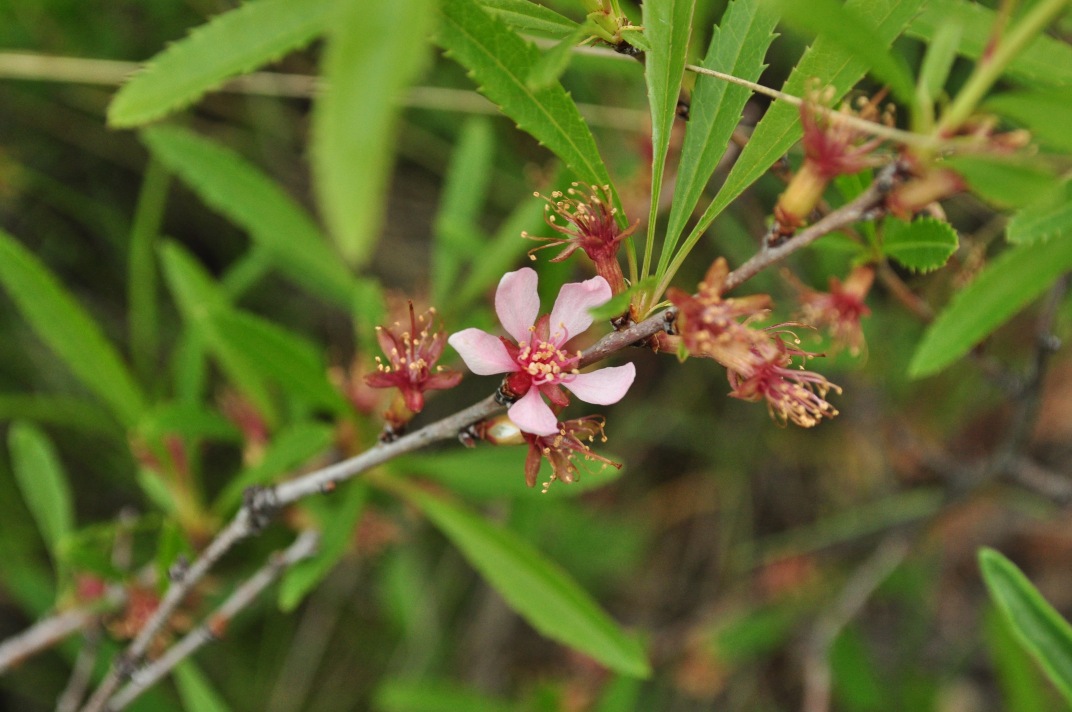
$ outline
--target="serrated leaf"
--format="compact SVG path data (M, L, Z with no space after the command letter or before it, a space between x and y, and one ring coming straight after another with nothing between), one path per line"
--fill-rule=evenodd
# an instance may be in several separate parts
M538 62L533 66L528 75L527 84L530 89L537 91L548 87L558 82L567 68L572 57L575 46L589 34L586 27L581 25L542 54Z
M650 666L639 643L623 632L572 578L511 531L493 526L474 514L400 481L392 481L389 486L422 512L459 550L468 561L503 597L509 605L542 634L583 652L614 671L637 677L650 676Z
M675 259L675 263L686 254L719 214L749 186L761 177L802 135L798 107L777 100L762 118L711 204L705 211ZM804 54L782 88L788 94L802 96L813 77L819 77L824 85L833 87L836 97L842 96L862 78L866 70L866 65L827 37L820 37ZM924 0L848 0L844 6L869 21L882 45L888 47L918 11Z
M556 39L560 39L572 34L580 24L547 7L528 0L478 0L488 13L501 19L514 28L524 33Z
M396 151L394 137L402 95L424 67L430 55L427 39L435 16L433 0L397 0L367 3L363 0L339 0L339 12L333 19L322 69L328 87L315 104L311 153L319 208L342 255L350 265L363 265L371 256L378 241L385 212L388 183Z
M195 191L205 203L247 231L260 248L269 256L275 268L299 286L350 309L356 282L308 214L273 181L235 152L184 129L170 126L160 126L144 130L141 135L145 143L156 157Z
M948 306L926 330L909 365L909 375L918 378L936 373L966 354L971 348L1045 291L1063 273L1072 269L1072 239L1064 238L1014 247L991 262L972 283L957 293Z
M941 28L950 24L962 25L964 30L958 50L962 55L976 60L980 58L986 50L994 28L999 21L994 11L978 3L965 0L929 0L907 28L906 33L910 36L929 41L933 40ZM1009 63L1006 74L1028 83L1045 86L1062 85L1072 85L1072 48L1068 44L1042 33Z
M115 127L130 127L146 123L193 103L206 92L217 87L229 78L251 71L309 43L325 28L334 4L332 0L257 0L216 16L150 60L144 70L134 75L119 91L108 108L108 123Z
M893 95L909 106L916 100L912 75L903 58L889 51L889 43L869 25L868 20L835 0L809 0L806 4L789 0L769 0L780 10L785 21L798 28L828 39L868 66L875 78L888 85Z
M1044 90L1029 90L1003 93L988 98L981 107L986 111L990 111L1011 119L1029 129L1035 139L1060 151L1072 152L1072 133L1069 129L1072 124L1072 89L1051 87Z
M931 218L922 218L909 222L893 219L887 220L884 225L882 245L882 253L914 271L926 272L942 267L958 247L958 236L956 230L947 222Z
M230 712L231 709L196 665L191 661L187 661L175 667L175 679L185 712Z
M226 486L213 505L214 512L221 516L229 514L241 503L243 491L250 486L269 484L282 475L297 468L328 449L334 438L335 430L331 425L313 422L300 422L281 429L272 439L259 462L245 469Z
M322 501L310 500L305 506L311 509L320 526L321 537L317 552L310 558L300 561L288 569L280 584L278 603L281 610L287 613L295 609L302 601L332 570L349 549L367 497L368 488L359 483L349 483L344 492L337 494L338 501Z
M57 278L28 250L6 233L0 230L0 281L31 328L86 386L108 405L119 421L128 426L134 424L144 408L145 396L112 344L105 338L98 325L61 284Z
M1022 207L1037 201L1039 196L1047 193L1053 186L1056 179L1052 170L1043 163L1034 160L977 154L950 157L945 163L964 178L972 191L990 203L1000 208Z
M695 0L661 0L642 4L644 35L651 45L651 50L645 54L645 72L652 126L651 200L641 278L648 276L654 244L665 163L674 121L677 117L677 109L689 41L692 33L692 20L695 8Z
M979 551L979 564L989 593L1010 626L1017 640L1037 661L1068 703L1072 704L1072 628L1046 600L1014 564L995 550L984 548Z
M442 47L473 76L482 92L521 128L542 143L574 171L581 182L598 185L610 184L610 180L590 130L580 114L575 103L558 83L537 91L530 89L526 83L529 73L539 60L539 52L498 19L490 15L472 0L442 0L443 15L437 40Z
M67 477L52 443L46 435L32 424L22 421L13 424L8 434L8 440L12 469L20 491L54 560L58 562L61 541L73 531L75 522L73 500Z
M1060 238L1065 239L1072 238L1072 181L1066 179L1061 185L1045 194L1042 199L1030 205L1019 212L1009 221L1006 232L1008 241L1015 244L1027 244L1035 241Z
M740 120L743 108L752 93L747 89L710 76L698 75L691 99L690 114L678 169L673 202L660 257L658 272L664 272L675 247L707 184L726 151L733 132ZM726 9L720 26L715 27L707 54L701 63L703 67L755 82L766 67L764 60L768 47L776 35L772 32L779 16L762 3L734 0Z

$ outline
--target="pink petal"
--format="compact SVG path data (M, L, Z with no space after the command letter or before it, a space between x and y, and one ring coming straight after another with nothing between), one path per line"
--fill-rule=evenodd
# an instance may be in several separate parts
M612 296L612 291L607 281L600 275L584 282L564 284L558 295L550 316L550 340L559 346L575 336L587 330L593 321L587 309L605 304Z
M505 274L500 281L495 297L495 306L496 312L505 330L519 343L529 341L531 336L530 331L538 315L540 303L537 291L538 274L532 269L527 267Z
M555 434L559 431L557 418L550 408L543 400L537 388L531 388L526 394L509 408L508 416L522 431L543 436Z
M459 354L472 372L478 375L489 375L519 370L518 364L509 355L501 340L497 337L476 328L469 328L451 335L447 341Z
M635 366L631 362L622 366L605 368L590 372L577 375L572 379L561 383L582 400L591 404L606 405L618 402L625 394L635 379Z

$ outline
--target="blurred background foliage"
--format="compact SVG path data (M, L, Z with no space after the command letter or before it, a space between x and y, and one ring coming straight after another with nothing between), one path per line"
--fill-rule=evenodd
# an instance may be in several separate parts
M134 706L144 710L672 710L779 710L797 708L816 676L828 675L835 709L859 712L891 710L1059 710L1062 704L989 604L974 556L982 544L1011 553L1055 607L1072 612L1069 466L1072 462L1072 365L1063 351L1051 363L1026 456L1061 475L1056 482L962 481L959 465L985 459L1016 416L1015 376L1030 369L1036 312L1028 309L974 355L931 379L910 381L905 370L924 326L881 286L870 297L866 352L817 360L811 366L844 388L837 419L810 430L777 427L762 406L728 399L724 373L705 360L677 361L636 349L637 381L625 402L608 410L607 451L626 466L607 486L569 497L523 488L523 449L444 449L391 463L390 472L439 479L494 521L508 526L560 565L648 647L655 674L646 682L614 676L588 658L542 638L513 613L436 530L396 499L374 490L295 508L286 519L293 526L339 518L355 525L338 547L339 562L307 597L293 591L285 614L270 595L236 620L221 643L205 649L175 687L166 682ZM494 324L488 297L503 270L527 264L521 230L546 235L538 192L564 188L570 178L545 151L474 95L413 92L402 117L382 239L363 276L370 288L366 314L354 314L266 261L249 236L151 158L137 132L107 129L104 118L114 85L1 80L0 102L0 225L47 265L129 361L158 418L123 424L35 334L8 296L0 296L0 428L9 432L9 456L0 457L0 640L17 632L54 606L73 605L84 576L122 578L109 554L118 529L130 529L129 571L194 550L235 506L237 472L253 482L359 450L375 441L386 402L378 392L362 393L364 409L313 399L262 373L264 438L251 438L250 389L199 344L173 295L177 265L190 260L218 282L227 301L300 337L339 378L378 355L370 329L380 308L396 314L404 299L437 306L448 330ZM0 49L139 62L234 3L215 0L112 2L9 0L0 6ZM216 92L181 114L178 122L238 153L313 213L308 148L310 100ZM634 61L581 54L562 79L586 113L631 220L646 212L650 139L642 65ZM65 550L50 552L15 478L16 433L33 443L51 442L72 494ZM752 254L782 183L769 174L719 218L676 280L694 286L717 255L739 264ZM900 275L936 307L985 262L1005 218L967 194L944 204L962 242L950 268L932 276ZM12 710L52 709L82 642L77 637L0 678L0 705ZM231 556L198 595L211 602L288 538L278 525ZM835 238L791 259L794 274L818 289L850 267ZM792 32L774 42L761 83L780 87L806 43ZM458 391L430 399L424 423L488 394L491 381L468 376ZM782 319L792 318L793 289L774 268L753 279L744 291L773 293ZM472 89L462 69L437 54L419 85ZM588 276L577 262L539 264L545 305L563 282ZM316 75L322 49L318 43L276 62L273 71ZM726 3L699 2L697 49ZM895 52L918 67L924 43L902 37ZM120 621L104 629L105 650L117 650ZM754 98L744 113L754 124L766 101ZM971 62L954 65L950 88L966 77ZM557 0L547 4L574 18L580 8ZM1056 327L1068 336L1067 299ZM478 247L458 257L443 245ZM1067 18L1055 34L1069 37Z

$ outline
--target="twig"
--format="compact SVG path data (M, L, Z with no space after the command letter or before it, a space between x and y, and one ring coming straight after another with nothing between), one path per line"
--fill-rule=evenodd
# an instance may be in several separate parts
M899 168L898 163L893 163L883 168L869 187L854 200L828 214L810 226L795 234L782 244L772 247L764 245L762 249L746 262L728 275L724 284L724 290L728 292L750 279L764 269L824 236L858 221L871 218L874 210L881 206L888 192L893 186L894 178Z
M897 568L910 552L909 542L901 534L894 534L882 542L869 558L860 565L850 578L837 599L816 624L805 643L804 654L804 681L805 687L801 712L827 712L830 707L830 692L831 674L828 656L831 645L843 628L856 616L879 585Z
M75 712L88 691L96 661L99 653L102 634L98 624L86 631L82 648L80 649L66 687L58 699L55 712Z
M52 647L69 636L87 627L103 612L116 609L122 605L126 595L118 588L108 591L104 597L90 604L62 612L38 622L19 634L0 643L0 674L6 673L9 669L41 651Z
M248 606L274 581L290 566L315 554L320 536L314 532L304 532L284 551L273 554L265 565L234 591L228 599L199 626L188 634L154 662L133 674L129 683L111 700L108 709L116 712L124 708L165 676L177 665L208 643L221 638L231 620L241 611Z

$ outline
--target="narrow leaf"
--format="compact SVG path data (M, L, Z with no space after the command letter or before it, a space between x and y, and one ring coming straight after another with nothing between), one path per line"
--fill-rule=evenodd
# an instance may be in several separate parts
M811 0L807 3L793 2L789 0L774 0L785 20L793 26L829 40L869 67L875 78L888 85L894 96L910 106L915 100L914 84L911 73L903 59L889 50L889 41L871 26L868 20L835 0Z
M442 0L443 15L437 40L449 55L468 70L483 92L525 131L542 143L576 173L581 182L599 185L610 184L609 176L600 156L593 137L572 99L558 83L537 91L530 89L526 83L529 73L539 60L539 52L498 19L491 16L471 0Z
M907 35L931 42L942 27L952 24L961 25L964 29L958 52L971 59L978 60L986 50L998 16L994 11L978 3L965 0L929 0L907 28ZM1072 48L1067 43L1044 34L1034 39L1023 52L1013 59L1007 70L1007 74L1029 84L1046 86L1061 85L1072 85Z
M520 32L556 39L560 39L574 32L579 24L547 7L528 0L478 0L488 13L499 18Z
M588 35L586 26L581 25L572 33L559 41L544 53L530 71L527 81L529 88L536 91L549 87L558 82L568 67L576 46L581 41Z
M62 426L85 432L120 438L124 430L110 413L94 402L83 398L32 393L0 393L0 421L24 419L39 423Z
M400 99L424 66L429 56L427 39L434 16L433 0L398 0L375 2L341 0L330 31L322 69L328 86L314 108L312 155L318 204L340 251L350 265L362 265L369 259L378 240L384 216L389 178L395 153L394 138Z
M144 395L113 346L105 337L96 323L64 288L56 277L29 251L8 234L0 230L0 282L8 292L17 307L38 336L63 360L71 371L112 410L118 420L128 426L135 423L144 406Z
M1029 654L1019 643L1010 624L996 606L992 606L986 613L984 621L984 633L989 655L995 670L997 683L1002 692L1004 708L1010 712L1036 712L1053 708L1047 704L1046 685L1042 673Z
M749 186L761 177L802 135L798 108L783 102L775 102L760 121L715 198L702 216L675 260L686 254L719 214ZM828 38L820 37L804 54L781 90L794 96L802 96L813 77L820 77L824 84L833 87L836 96L842 96L862 78L866 70L865 64ZM882 46L889 46L920 8L924 0L847 0L845 7L868 20Z
M379 712L455 712L462 710L469 712L518 712L518 705L513 702L489 697L475 689L460 686L457 682L445 680L410 680L394 679L388 680L377 689L374 698L374 708Z
M158 278L155 246L164 216L170 177L159 161L153 159L147 163L131 231L128 264L128 328L130 336L132 358L138 373L144 380L149 381L153 375L153 367L156 361L159 335L157 310L158 290Z
M928 45L920 71L918 83L925 101L932 102L939 96L947 80L955 60L963 32L963 27L954 21L941 25L938 29L932 42Z
M73 500L67 477L52 443L47 436L33 425L23 421L13 423L8 435L8 442L13 472L21 493L54 560L58 560L60 541L74 529L74 513Z
M926 272L942 267L958 247L958 234L948 222L931 218L921 218L908 223L893 219L887 220L884 226L882 246L883 253L906 267L919 272Z
M638 642L624 633L573 579L512 532L491 525L481 518L405 483L394 480L389 486L426 515L461 552L465 557L523 618L542 634L584 652L616 672L639 677L650 676L650 667Z
M1018 159L978 154L955 156L947 160L946 164L961 175L974 193L999 208L1010 208L1023 207L1037 201L1040 195L1048 193L1054 184L1055 178L1053 171L1042 162L1030 159Z
M1048 191L1041 200L1028 206L1012 217L1007 226L1007 240L1015 244L1025 244L1041 240L1056 239L1072 239L1072 180L1066 180L1055 189Z
M658 0L642 4L644 34L651 44L651 50L645 54L646 60L645 72L652 126L651 200L647 229L647 238L640 278L648 276L654 244L665 163L674 121L677 117L677 110L696 0Z
M182 702L185 712L230 712L231 709L196 665L191 661L186 661L175 668L175 678Z
M1057 239L1014 247L991 262L970 285L958 292L948 306L926 330L909 366L909 375L918 378L936 373L966 354L971 348L1041 294L1063 273L1072 269L1072 239Z
M286 612L292 611L332 570L339 561L350 549L367 496L368 488L358 483L350 483L340 495L337 502L310 501L306 506L312 509L320 527L321 537L317 553L312 557L299 562L289 569L280 583L278 601L280 609Z
M690 114L678 169L673 203L660 257L659 272L664 272L675 247L707 184L724 154L751 92L747 89L710 76L698 75L691 99ZM715 28L707 54L701 63L703 67L755 82L765 68L764 57L775 36L773 32L778 16L763 3L734 0L726 9L721 25Z
M193 103L206 92L217 87L227 79L248 72L312 41L327 25L329 14L334 5L333 0L258 0L219 15L193 31L188 37L173 44L151 60L146 68L122 87L108 109L108 124L117 127L129 127L146 123Z
M1068 131L1072 123L1072 88L1063 87L1002 93L991 97L982 105L984 110L991 111L1011 119L1029 129L1035 139L1058 150L1065 152L1072 152L1072 131Z
M307 213L274 182L235 152L186 130L170 126L159 126L141 132L143 140L158 159L185 182L211 207L249 232L253 240L270 256L275 267L298 285L349 309L354 291L354 280Z
M979 554L979 563L990 595L1011 627L1017 640L1037 661L1068 703L1072 704L1072 628L1045 599L1017 567L996 550L983 548Z

